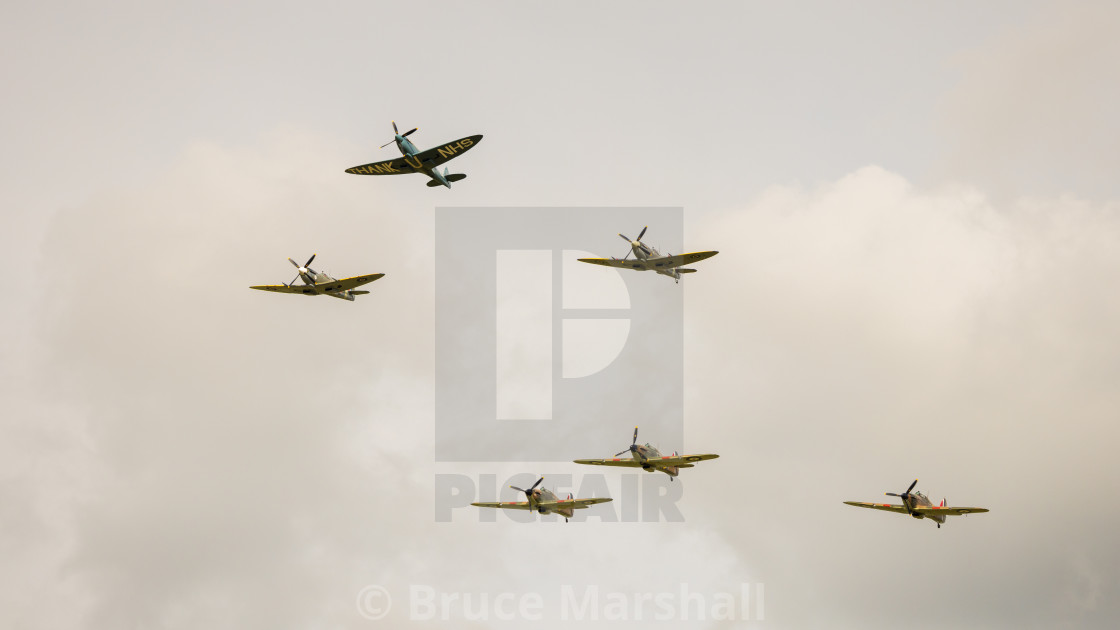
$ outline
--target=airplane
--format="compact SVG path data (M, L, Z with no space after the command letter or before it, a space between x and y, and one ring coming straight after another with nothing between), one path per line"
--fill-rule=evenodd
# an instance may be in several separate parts
M646 245L641 240L649 226L645 226L641 231L637 239L633 240L619 233L621 238L629 242L631 249L623 259L611 258L607 259L599 258L582 258L577 260L582 262L620 268L628 268L642 271L653 270L659 274L671 276L678 284L682 273L695 273L695 269L681 268L685 265L700 261L716 255L719 251L708 251L677 255L670 255L662 256L656 249ZM631 261L626 260L630 253L635 254L635 259Z
M915 479L908 489L903 494L885 493L886 496L894 496L902 499L903 505L879 503L870 503L847 501L843 503L854 506L881 510L904 514L908 514L914 518L919 519L927 518L936 522L939 529L944 522L947 516L989 512L987 508L961 507L947 507L944 497L940 505L933 505L931 500L922 493L913 490L919 480Z
M406 138L419 129L417 127L402 134L398 131L395 121L393 121L394 139L378 148L383 148L395 142L403 157L368 164L345 169L346 173L364 175L390 175L412 173L423 173L432 179L426 185L430 187L443 186L450 188L452 183L466 178L466 174L449 174L446 166L441 174L437 167L467 151L477 144L482 138L482 134L470 136L421 152Z
M326 295L354 302L356 296L370 293L363 290L353 290L354 288L379 279L386 274L379 273L347 278L338 280L325 273L313 270L309 266L318 254L313 254L304 265L300 265L289 257L288 260L298 269L298 275L293 279L292 283L279 285L259 285L249 287L253 289L285 293L297 293L311 296L320 295ZM302 279L304 284L300 285L295 284L296 279Z
M470 505L481 507L523 510L535 510L541 514L557 513L565 517L565 522L574 515L574 510L587 508L591 505L613 501L609 498L573 499L570 492L567 499L560 499L551 491L545 488L536 489L543 480L543 476L527 490L510 485L510 488L523 492L528 500L524 502L475 502Z
M680 469L693 467L696 462L718 458L717 454L709 454L680 456L675 452L670 456L662 456L659 450L649 444L637 445L638 427L635 427L632 443L629 448L616 454L613 459L576 459L573 463L581 464L626 467L640 467L649 472L659 471L667 474L672 481L679 473ZM631 459L618 459L626 452L631 452Z

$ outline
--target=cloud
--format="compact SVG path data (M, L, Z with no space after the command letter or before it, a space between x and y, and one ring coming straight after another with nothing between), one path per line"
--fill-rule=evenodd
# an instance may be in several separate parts
M999 204L972 187L918 188L892 172L871 166L813 188L772 187L744 206L710 213L688 233L694 247L722 251L678 287L687 291L687 444L662 446L723 455L682 475L684 525L432 522L432 215L409 189L352 181L317 166L344 162L350 147L287 128L252 146L195 145L144 189L109 192L57 215L45 240L39 348L19 403L44 420L5 449L13 471L28 469L19 449L32 450L53 472L20 480L37 491L17 493L2 522L30 544L14 560L36 570L34 586L13 591L76 603L60 621L95 627L137 622L150 627L273 627L362 623L354 599L365 584L382 584L403 598L409 584L431 585L442 592L557 592L564 584L596 584L604 592L675 592L683 580L695 591L734 590L741 583L765 583L767 624L893 625L916 599L940 611L930 622L1047 625L1108 620L1118 554L1107 525L1119 515L1104 501L1119 483L1108 451L1114 441L1117 299L1116 207L1066 197ZM247 285L289 279L286 258L313 253L332 273L388 273L355 303L252 292ZM842 506L902 489L916 476L922 489L993 510L943 527Z
M732 466L740 510L720 505L716 496L701 501L726 531L750 531L735 546L766 577L774 618L780 608L794 624L889 625L919 603L932 609L930 624L1024 625L1033 627L1100 622L1115 612L1073 604L1099 600L1085 593L1086 584L1115 584L1118 548L1106 525L1120 516L1106 500L1120 482L1108 451L1116 436L1120 300L1109 288L1120 283L1120 217L1115 204L1095 204L1068 197L997 204L974 189L955 187L921 190L882 168L870 167L816 188L772 187L752 202L692 228L692 247L721 249L688 286L688 450L707 444L725 444L722 466ZM950 504L989 506L991 514L955 519L943 528L843 506L842 500L869 500L903 490L916 476L937 500L946 495ZM1068 554L1079 556L1094 549L1077 573L1068 571Z
M464 531L432 520L432 213L404 180L370 181L320 167L344 163L350 148L295 129L280 129L251 147L197 142L146 187L111 191L56 216L45 237L43 279L53 290L43 296L39 326L42 352L28 400L50 400L66 411L62 445L27 444L73 462L84 474L79 487L47 478L36 480L42 493L58 497L65 524L48 539L59 549L49 567L69 585L49 585L84 603L70 624L98 627L137 623L150 627L279 627L361 622L354 600L364 584L381 583L401 594L410 583L462 590L551 592L595 574L612 590L635 588L644 580L614 570L632 553L669 544L687 553L688 575L718 561L726 565L711 588L734 575L739 561L714 539L648 528L630 531L595 522L567 530L547 556L566 557L582 549L577 562L538 572L539 561L517 550L537 546L541 530L508 522ZM317 266L341 275L386 272L356 303L249 291L249 284L288 281L293 272L284 257L302 258L318 251ZM674 573L662 581L676 590ZM530 571L535 579L510 581Z
M1028 20L956 57L954 64L963 77L958 86L945 96L942 106L945 139L949 149L943 163L944 173L961 181L982 182L988 189L1010 199L1026 194L1056 196L1072 190L1101 199L1116 195L1114 174L1120 165L1114 148L1120 138L1120 128L1112 112L1120 94L1115 60L1120 53L1120 44L1113 35L1120 20L1120 8L1108 3L1052 3L1032 13Z

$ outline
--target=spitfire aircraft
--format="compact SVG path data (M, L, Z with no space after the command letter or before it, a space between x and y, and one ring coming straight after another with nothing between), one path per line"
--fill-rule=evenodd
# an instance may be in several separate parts
M522 492L526 495L527 501L521 502L475 502L470 505L481 507L535 511L541 514L557 513L565 517L565 522L574 515L574 509L583 509L595 504L610 502L612 498L573 499L570 492L567 499L559 499L554 493L547 489L538 487L543 480L543 476L529 489L525 490L511 485L510 488Z
M688 455L680 456L675 452L670 456L662 456L659 450L649 444L641 445L637 444L638 427L635 427L632 443L629 448L616 454L613 459L576 459L573 463L581 464L626 467L640 467L648 472L660 471L668 474L671 480L679 474L680 469L693 467L696 462L718 458L717 454ZM622 459L618 457L629 451L632 459Z
M318 254L313 254L304 265L300 265L288 257L288 261L299 270L297 275L290 284L250 286L250 288L260 290L285 293L294 293L312 296L323 294L353 302L356 296L370 293L363 290L352 290L357 287L379 279L385 275L381 273L365 275L338 280L325 273L313 270L309 266ZM295 284L296 279L301 279L304 284L300 285Z
M612 267L633 269L642 271L653 270L660 274L672 277L678 284L682 273L695 273L695 269L682 268L684 265L691 264L715 256L719 251L709 251L675 255L662 256L656 249L646 245L641 240L649 226L645 226L641 231L637 239L633 240L619 233L619 236L630 244L631 251L626 254L623 259L611 258L607 259L599 258L582 258L577 260L583 262ZM634 253L635 259L627 260L630 253Z
M367 164L346 169L345 173L364 175L391 175L411 173L422 173L431 179L426 185L430 187L443 186L450 188L450 183L466 178L466 174L449 174L445 166L443 173L439 172L438 167L444 163L474 147L482 138L482 134L470 136L421 152L406 138L419 129L415 128L402 134L398 130L394 120L394 139L379 148L387 146L395 142L403 157Z
M944 522L947 516L989 512L987 508L961 507L948 507L944 498L939 505L933 505L931 500L922 493L913 490L919 480L915 480L903 494L884 493L888 496L899 497L902 501L902 505L879 503L870 503L847 501L843 503L854 506L881 510L904 514L908 514L914 518L919 519L927 518L936 522L939 529Z

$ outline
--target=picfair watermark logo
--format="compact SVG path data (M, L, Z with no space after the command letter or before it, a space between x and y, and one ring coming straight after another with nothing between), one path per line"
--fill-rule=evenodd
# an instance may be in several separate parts
M435 223L435 363L435 462L554 462L607 455L628 437L631 427L641 424L644 436L683 449L683 285L651 272L620 270L577 262L579 257L624 257L630 250L617 233L651 227L649 237L664 251L681 251L683 216L682 208L437 208Z

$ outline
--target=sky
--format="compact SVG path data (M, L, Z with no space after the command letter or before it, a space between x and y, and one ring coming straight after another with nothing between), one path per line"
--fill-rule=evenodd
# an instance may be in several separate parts
M527 619L473 618L452 602L448 620L409 618L410 587L482 598L546 599L538 627L569 626L553 605L563 588L594 588L604 595L723 593L764 586L764 610L735 621L689 619L687 627L832 628L1106 628L1120 613L1116 444L1120 370L1120 158L1119 8L1104 2L887 3L433 2L420 6L370 2L24 4L4 12L0 171L0 241L6 260L0 355L0 626L15 628L228 628L521 627ZM461 511L447 523L433 517L437 474L572 475L572 466L526 462L461 466L434 462L435 208L446 207L682 207L685 233L646 239L720 251L678 286L660 276L633 279L683 294L685 443L660 446L722 455L681 474L683 522L519 522ZM422 148L479 132L484 142L451 164L470 176L449 190L426 188L419 177L358 178L342 169L388 157L392 119ZM255 293L247 286L291 280L287 258L311 255L333 276L387 273L356 303ZM901 491L914 479L934 499L991 509L943 525L842 505ZM394 608L387 619L370 620L372 584L390 592ZM638 227L605 225L593 246L621 256L614 234Z

